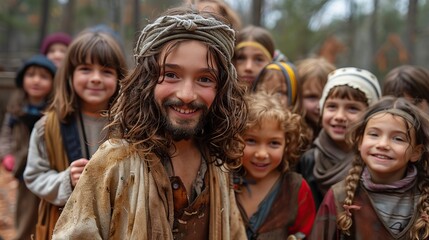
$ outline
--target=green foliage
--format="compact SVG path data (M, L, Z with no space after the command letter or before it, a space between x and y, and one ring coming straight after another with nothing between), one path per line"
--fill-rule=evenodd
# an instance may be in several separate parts
M371 51L368 42L374 45L376 51L387 41L389 35L393 33L399 34L403 42L406 37L406 9L398 9L398 1L394 0L380 0L377 12L376 32L377 34L376 38L371 37L370 28L372 24L372 11L368 11L368 5L372 6L374 2L370 0L365 2L354 1L352 23L350 23L347 14L341 19L333 19L328 25L320 25L314 24L317 18L324 14L329 14L325 9L334 1L326 0L285 0L281 1L269 0L265 2L274 2L277 4L265 4L270 7L265 12L270 15L273 11L281 12L280 17L271 29L273 35L277 46L290 60L295 61L313 55L317 55L323 42L330 36L334 36L341 41L347 48L348 54L354 52L356 56L350 55L355 58L367 57L367 59L356 59L358 60L346 59L350 56L342 56L340 60L345 60L349 63L367 62L367 64L371 64L376 53L366 52L366 54L359 54L363 51ZM418 34L422 34L416 38L429 34L423 29L428 29L429 15L424 13L429 12L429 1L420 1L418 14L417 24ZM353 46L349 46L349 39L354 37ZM343 1L348 5L351 1Z
M277 46L290 60L294 61L317 54L324 41L331 36L335 36L346 45L352 33L357 37L354 46L347 46L347 48L355 48L354 52L368 50L363 48L368 42L358 42L363 39L367 41L375 39L375 49L380 48L391 33L399 34L402 40L406 38L406 11L398 9L396 0L379 0L376 38L370 37L371 12L364 11L365 7L373 4L373 0L368 0L367 2L355 1L356 5L353 12L353 18L354 24L350 25L346 16L342 19L334 19L329 24L323 25L317 24L317 18L329 13L327 8L334 0L264 0L264 20L275 15L276 19L271 18L269 29L272 33ZM133 21L134 7L135 0L69 0L74 2L74 7L70 19L65 19L65 7L56 0L50 0L50 7L47 30L48 33L63 30L63 22L72 22L72 35L87 27L102 23L119 30L125 42L127 52L131 50L135 40L135 34L142 29L135 29ZM32 40L37 39L40 30L41 8L42 0L3 0L0 6L0 52L15 51L25 51L37 49L37 42ZM184 0L140 0L139 22L140 28L169 7L181 4ZM428 38L429 8L429 1L420 0L419 5L417 24L418 33L416 41L424 42L424 37ZM243 24L248 23L252 15L247 13L251 0L229 0L243 18ZM118 17L120 20L129 19L126 24L118 22ZM416 49L421 54L425 53L426 49ZM113 9L114 7L121 5L123 9ZM348 4L351 0L342 0ZM263 21L266 25L269 21ZM369 52L366 56L372 56ZM367 59L369 63L373 59Z
M277 22L275 26L272 30L274 39L275 39L277 47L292 61L302 58L307 57L311 51L314 51L314 46L320 45L320 42L326 37L329 32L329 29L321 28L316 31L311 29L310 25L314 15L318 14L329 1L330 0L306 0L296 1L290 0L288 1L281 1L273 7L281 12L281 17Z
M380 34L381 36L385 36L390 33L399 33L403 32L405 24L405 20L406 16L399 13L397 9L393 8L394 4L389 4L387 5L382 5L384 6L380 9Z

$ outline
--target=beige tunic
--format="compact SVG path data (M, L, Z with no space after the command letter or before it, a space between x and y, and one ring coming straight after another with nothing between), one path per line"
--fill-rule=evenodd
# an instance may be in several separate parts
M172 191L167 173L157 157L151 154L144 156L131 149L126 142L118 140L110 140L101 145L87 166L76 187L66 205L55 228L53 239L173 239L172 234L174 211ZM240 214L237 208L233 191L230 182L229 174L213 164L209 164L210 188L210 224L209 231L210 239L222 240L233 239L246 239L245 233Z

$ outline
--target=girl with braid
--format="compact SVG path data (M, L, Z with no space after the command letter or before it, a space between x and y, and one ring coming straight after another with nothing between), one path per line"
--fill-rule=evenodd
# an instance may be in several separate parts
M382 99L367 110L359 122L351 128L348 139L354 147L355 157L352 167L346 179L334 185L327 193L319 209L311 235L311 239L429 239L429 233L429 124L429 118L425 113L403 98L397 98L389 96Z

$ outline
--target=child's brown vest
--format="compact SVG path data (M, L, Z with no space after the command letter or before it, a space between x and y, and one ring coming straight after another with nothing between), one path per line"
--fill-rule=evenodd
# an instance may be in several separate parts
M290 226L294 225L297 214L298 202L298 193L301 186L302 180L301 175L292 172L288 172L283 176L283 180L277 196L263 224L259 227L256 239L260 240L279 239L284 239L289 235L288 230ZM289 211L285 211L286 208Z
M362 207L358 210L352 210L353 222L350 231L350 236L342 234L340 239L353 239L372 240L370 239L379 240L387 240L398 239L405 240L409 239L409 231L416 219L417 214L415 212L410 222L401 234L395 236L390 233L385 225L379 218L375 210L366 190L359 185L353 200L353 204ZM336 208L338 213L344 211L343 204L345 197L345 184L337 184L333 186L333 190Z

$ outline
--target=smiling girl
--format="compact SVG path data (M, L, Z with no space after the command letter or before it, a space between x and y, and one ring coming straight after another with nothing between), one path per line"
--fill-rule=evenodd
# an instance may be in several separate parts
M342 239L347 235L354 239L411 239L429 239L429 212L428 201L429 191L428 172L429 121L427 115L403 98L385 97L367 110L359 122L353 126L348 138L354 147L355 159L346 179L333 186L326 195L318 213L311 237L315 239Z
M24 178L29 189L41 198L41 202L39 210L39 220L36 229L36 239L50 239L56 222L60 213L59 209L64 206L77 183L82 172L92 155L108 134L103 129L109 120L101 114L108 109L110 104L118 91L118 81L125 77L126 68L124 55L118 42L110 35L103 32L93 31L84 31L73 41L68 50L63 67L57 73L54 87L55 91L53 102L48 108L46 115L37 122L31 135L27 167L24 173Z

